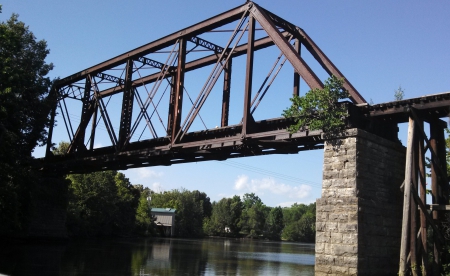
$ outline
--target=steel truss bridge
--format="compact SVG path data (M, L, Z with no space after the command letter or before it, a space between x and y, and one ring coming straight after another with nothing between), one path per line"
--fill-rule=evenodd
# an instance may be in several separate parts
M293 121L281 117L256 118L255 111L275 86L275 79L283 67L290 67L290 81L286 90L286 76L282 80L284 87L276 90L276 98L269 99L264 108L271 108L276 99L284 99L284 109L289 105L289 97L300 94L300 82L305 83L310 89L323 87L323 83L304 57L306 53L326 74L345 79L344 87L349 93L347 126L362 128L393 139L391 130L396 129L396 123L408 121L405 109L413 106L425 119L434 120L449 114L450 94L442 94L372 106L368 105L365 100L308 35L304 30L268 11L253 2L248 3L230 10L57 81L52 88L51 95L56 100L51 114L52 126L49 130L48 144L45 158L38 160L41 169L48 172L69 173L82 173L108 169L123 170L131 168L233 158L256 155L296 153L300 151L323 148L322 131L311 131L307 129L291 134L286 129ZM52 155L52 149L61 133L66 133L65 140L70 143L65 155ZM268 59L267 50L274 54L274 64L265 70L270 72L265 76L257 76L260 60L264 63ZM205 121L211 121L212 113L217 113L217 122L207 127ZM210 104L209 109L205 108L213 97L221 99ZM262 80L261 86L256 87L256 79ZM196 91L196 97L191 97L192 91ZM234 123L230 123L232 117L237 118ZM242 86L236 86L241 81Z

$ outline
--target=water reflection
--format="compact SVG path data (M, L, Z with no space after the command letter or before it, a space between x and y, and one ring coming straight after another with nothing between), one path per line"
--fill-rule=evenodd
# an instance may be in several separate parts
M314 245L310 244L267 242L243 240L213 239L192 240L184 239L140 239L128 240L87 240L58 244L25 244L0 247L0 274L9 275L70 275L175 275L179 274L190 275L314 275Z

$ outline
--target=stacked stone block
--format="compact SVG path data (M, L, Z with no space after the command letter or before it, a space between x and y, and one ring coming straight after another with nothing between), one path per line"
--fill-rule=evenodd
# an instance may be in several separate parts
M358 129L348 130L345 136L328 140L325 144L324 155L322 195L317 201L316 238L316 254L315 275L397 275L399 258L403 196L400 189L404 177L405 153L404 147L399 143L392 142Z

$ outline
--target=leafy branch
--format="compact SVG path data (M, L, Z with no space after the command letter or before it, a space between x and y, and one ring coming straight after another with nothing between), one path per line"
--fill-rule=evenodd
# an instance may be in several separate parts
M309 130L321 130L324 132L336 132L344 129L345 125L345 120L348 116L347 110L345 106L339 103L340 99L348 98L349 94L343 87L344 80L333 76L332 76L326 80L323 89L316 88L309 91L303 96L295 96L289 100L291 100L292 104L288 109L284 110L282 115L286 118L294 118L295 124L292 125L287 129L292 133L302 130L304 130L307 126Z

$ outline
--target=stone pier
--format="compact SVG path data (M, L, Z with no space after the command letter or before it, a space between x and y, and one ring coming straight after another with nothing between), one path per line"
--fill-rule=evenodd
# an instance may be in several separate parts
M403 198L400 187L404 179L405 149L400 143L396 143L358 129L350 129L344 137L333 139L325 142L322 193L321 198L317 200L316 223L315 275L396 275L398 271L400 244Z

